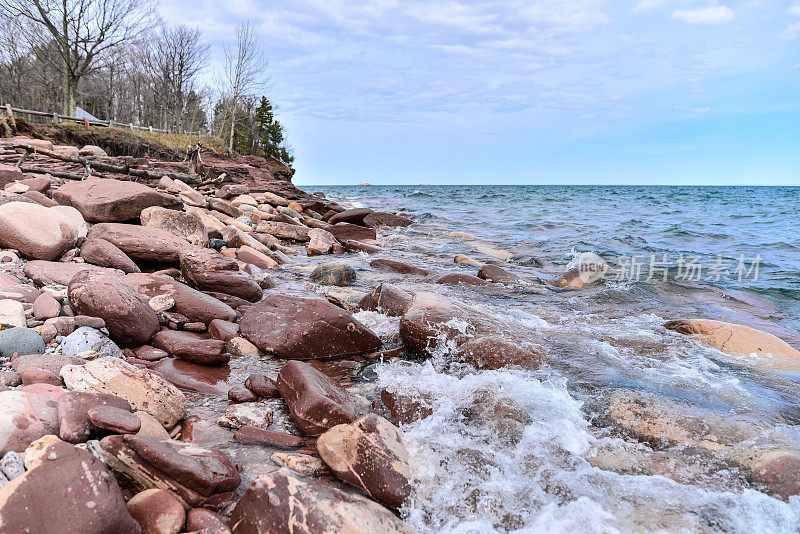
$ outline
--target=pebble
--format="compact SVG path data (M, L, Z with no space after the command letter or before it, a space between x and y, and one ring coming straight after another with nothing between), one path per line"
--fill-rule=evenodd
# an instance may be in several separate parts
M4 455L0 464L0 469L8 480L12 480L18 476L22 475L25 471L25 467L23 459L20 454L14 451L9 451Z

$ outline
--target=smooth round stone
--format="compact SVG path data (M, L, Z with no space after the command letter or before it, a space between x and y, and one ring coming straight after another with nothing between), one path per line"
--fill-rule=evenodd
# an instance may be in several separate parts
M56 317L61 313L61 303L48 293L44 292L38 297L37 297L33 304L34 317L39 320L44 320Z
M143 534L177 534L181 531L186 519L186 513L182 505L173 495L162 489L153 488L144 491L134 496L127 504L128 511L141 527Z
M228 398L235 402L252 402L258 400L258 396L250 390L243 386L239 385L234 385L228 392Z
M187 515L186 528L187 532L201 532L205 534L224 534L230 532L224 517L206 508L196 508L189 511Z
M49 371L42 369L31 369L22 373L21 379L23 386L35 384L48 384L60 387L62 384L60 377Z
M59 350L63 355L73 357L88 352L96 353L98 357L108 357L123 358L123 351L114 342L98 330L90 327L85 326L79 328L64 338L59 346Z
M21 355L36 354L43 354L45 349L45 344L41 336L35 330L27 328L13 328L11 329L0 330L0 357L4 357L9 358L16 353Z
M134 413L108 405L98 405L89 409L87 412L89 419L96 427L120 434L136 434L141 428L141 421Z
M12 299L0 299L0 324L16 327L26 327L26 318L23 303Z
M260 374L252 374L245 380L245 387L259 397L268 398L276 398L280 397L275 381L267 376Z
M7 479L11 480L23 474L25 471L24 461L20 454L14 451L10 451L5 454L0 462L0 469Z

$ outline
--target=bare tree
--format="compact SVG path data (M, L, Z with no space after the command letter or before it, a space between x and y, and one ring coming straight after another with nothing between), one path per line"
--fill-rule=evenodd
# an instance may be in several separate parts
M256 29L250 21L237 23L236 32L236 43L234 47L229 44L225 45L225 73L229 94L229 113L230 127L228 139L228 146L229 152L233 150L237 106L244 95L249 94L266 82L265 75L267 64L259 47Z
M45 28L55 42L61 64L62 88L62 112L66 115L74 115L76 92L79 81L93 69L95 60L114 47L135 38L143 28L149 25L153 12L152 0L0 0L0 9L4 15L30 21Z

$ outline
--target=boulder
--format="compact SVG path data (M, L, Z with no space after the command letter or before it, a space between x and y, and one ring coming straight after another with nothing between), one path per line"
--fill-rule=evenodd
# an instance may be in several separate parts
M89 158L101 158L108 157L108 154L101 148L95 145L86 145L80 149L78 153L80 157Z
M169 232L186 240L192 244L204 247L208 245L208 235L205 226L200 218L193 214L165 208L158 206L152 206L142 210L140 217L142 226L157 228Z
M63 338L59 346L59 350L65 357L74 357L79 356L86 359L92 359L100 357L110 357L123 358L123 351L117 345L97 329L90 327L80 327L70 334Z
M92 222L119 222L137 219L145 208L152 206L160 206L166 208L181 207L180 201L173 196L136 182L91 177L82 181L70 181L53 191L52 198L61 204L74 207L82 214L85 220Z
M22 180L26 177L19 168L11 165L4 164L0 164L0 186L4 186L11 183Z
M44 320L56 317L61 313L61 303L50 294L45 292L40 295L33 303L33 315L36 320ZM21 327L26 325L17 325Z
M324 373L303 362L289 361L281 368L276 381L276 387L287 404L292 417L302 432L308 435L317 436L336 425L352 422L356 416L356 407L347 391Z
M399 508L410 494L411 488L409 481L411 474L408 453L402 432L387 420L375 414L368 414L349 424L337 425L320 436L317 442L317 449L321 458L337 477L363 490L374 499L393 508Z
M153 263L174 264L178 263L180 249L191 246L189 242L175 235L160 229L135 225L116 223L103 223L93 225L87 237L97 239L103 239L112 243L135 261L139 261Z
M366 216L375 212L371 209L367 208L355 208L353 209L349 209L335 214L329 218L327 222L332 225L340 222L356 224L361 224Z
M146 344L159 329L159 320L156 313L142 296L128 283L122 277L89 271L84 271L75 276L69 284L69 298L72 309L79 314L103 318L112 338L124 344L138 345Z
M490 285L487 281L478 277L464 273L448 273L437 279L436 283L440 284L455 285L462 285L483 286Z
M134 410L144 411L155 417L164 427L171 428L185 415L186 399L181 391L158 375L147 370L141 370L117 358L99 358L81 366L69 365L61 368L61 376L68 389L76 391L106 393L118 396L128 401Z
M385 259L378 259L370 261L370 266L376 268L385 268L404 274L412 274L426 276L432 274L429 270L410 265L397 261Z
M12 367L17 373L22 374L32 370L43 370L54 374L59 375L61 368L66 365L80 365L86 362L82 359L60 354L24 354L19 356L12 361Z
M312 272L310 276L312 282L322 285L345 286L352 285L356 278L356 271L349 265L342 263L331 263L318 266Z
M353 534L411 534L413 530L386 508L354 491L348 491L321 479L310 479L299 475L286 466L275 471L257 476L234 508L231 519L234 534L344 533Z
M340 222L331 226L328 230L338 241L343 243L349 240L362 241L374 241L377 235L375 229L365 227L343 222Z
M308 242L310 239L310 228L302 225L292 224L282 222L270 221L261 221L256 228L256 232L268 234L280 239L289 240L297 242Z
M153 338L153 345L165 351L174 357L191 362L207 365L214 365L227 363L231 357L225 352L225 342L221 340L211 339L195 333L182 331L164 330L157 333Z
M18 390L0 391L0 455L4 455L9 451L23 452L31 442L49 434L55 434L58 430L58 417L56 403L53 399L39 394Z
M337 358L374 351L381 346L381 340L366 327L356 320L349 313L321 298L311 298L297 297L281 294L272 294L246 310L240 324L241 334L264 352L281 358L300 359Z
M388 283L383 283L359 301L359 307L364 310L377 311L392 316L401 316L405 313L409 306L413 296L404 290L398 287Z
M312 228L309 232L309 241L307 247L307 254L308 256L328 254L336 241L335 237L328 231L321 228Z
M27 263L23 268L23 272L39 286L58 285L68 286L73 277L82 272L88 271L111 274L122 273L116 270L83 263L40 261L42 260L35 260Z
M90 421L96 428L118 434L137 434L141 428L141 420L129 410L122 409L107 405L98 405L89 409L87 413Z
M0 247L15 249L28 258L44 260L56 259L69 249L74 247L78 238L85 234L85 224L78 213L71 214L64 211L63 207L54 207L48 208L35 203L21 202L10 202L0 206Z
M15 353L25 355L44 353L45 347L44 341L37 331L32 329L24 328L12 328L8 329L0 330L0 357L11 358Z
M239 486L239 475L237 469L221 451L202 448L195 444L147 436L125 435L114 435L101 439L99 450L101 456L111 469L132 481L135 486L143 489L158 488L169 492L187 509L205 504L218 503L235 499L234 490Z
M92 238L85 240L81 247L80 252L81 256L86 262L100 266L119 269L127 273L136 273L141 272L140 268L125 253L112 243L103 239Z
M186 522L186 528L187 532L199 532L202 534L230 534L231 532L228 527L226 518L206 508L196 508L188 511Z
M201 393L205 395L226 396L230 387L227 383L230 373L230 369L227 364L223 364L211 366L198 364L175 358L163 358L152 366L151 370L165 379L172 384L183 390Z
M136 494L127 504L128 511L142 529L142 534L177 534L182 531L186 518L186 511L180 501L165 490L153 488Z
M183 315L193 321L197 321L208 324L215 320L235 321L238 315L236 311L227 304L212 296L192 288L169 277L152 274L130 274L125 276L125 280L149 300L157 296L166 295L174 301L173 311Z
M261 402L244 402L228 406L220 416L217 421L220 426L236 429L242 427L253 427L261 429L266 429L273 423L273 414L272 410L267 403Z
M112 394L70 391L60 396L57 401L58 421L58 435L62 440L72 443L81 443L87 441L95 428L92 424L88 412L92 409L99 406L107 406L125 411L135 418L131 412L131 405L125 400Z
M363 222L364 225L372 228L376 228L385 226L394 227L405 227L410 226L413 222L413 220L402 216L384 212L375 212L364 217Z
M99 460L89 453L61 441L47 445L37 466L0 488L0 533L48 533L53 532L91 534L139 534L142 530L128 512L120 489L114 477Z
M477 276L480 278L492 282L507 285L519 285L523 283L522 279L516 275L507 271L504 269L498 266L490 264L486 264L479 269Z
M262 290L253 278L239 269L239 265L234 259L225 257L213 250L205 248L194 247L182 250L180 254L181 273L190 285L200 290L224 293L238 297L251 302L256 302L262 297Z
M530 344L513 343L493 336L474 338L460 345L458 349L459 359L474 366L479 369L490 370L505 368L519 368L531 370L538 369L545 355L544 349L540 345Z

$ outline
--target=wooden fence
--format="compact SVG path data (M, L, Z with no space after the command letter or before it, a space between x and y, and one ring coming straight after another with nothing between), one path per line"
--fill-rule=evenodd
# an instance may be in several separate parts
M65 116L54 112L52 113L15 108L9 104L5 104L5 109L10 122L14 125L14 113L26 114L32 117L46 117L56 125L63 121L71 121L84 124L86 127L93 126L114 127L128 129L132 131L145 131L159 133L180 133L186 135L200 135L202 132L170 132L166 130L154 128L151 126L140 126L129 123L121 123L110 120L106 121L102 120L94 120L87 117L81 118Z

